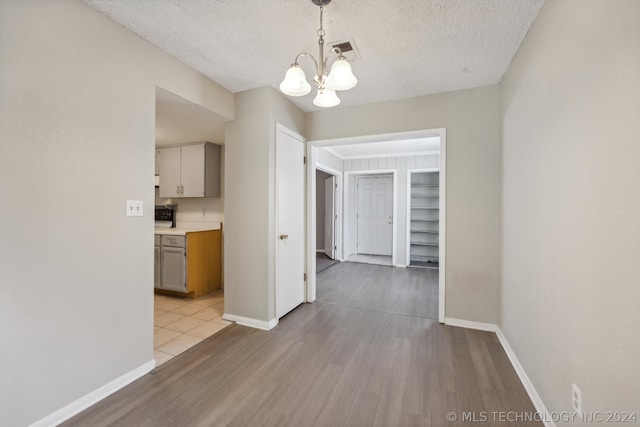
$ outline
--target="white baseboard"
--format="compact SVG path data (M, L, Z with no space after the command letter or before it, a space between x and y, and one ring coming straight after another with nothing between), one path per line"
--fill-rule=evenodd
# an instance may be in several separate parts
M446 325L484 331L494 332L498 329L495 324L478 322L471 321L445 317L445 325Z
M397 264L395 265L394 266L394 267L401 268L407 268L407 266L403 264Z
M324 253L324 249L316 249L316 252L319 253Z
M272 319L268 322L256 319L224 313L222 317L223 320L231 321L236 323L240 325L254 328L268 331L274 328L278 324L279 320L277 319Z
M143 376L155 368L156 364L155 360L152 360L121 376L71 403L66 406L31 424L31 427L45 427L58 425L84 410Z
M520 380L528 394L537 412L543 417L545 427L556 427L556 425L539 395L527 375L501 330L498 326L495 332L501 344Z

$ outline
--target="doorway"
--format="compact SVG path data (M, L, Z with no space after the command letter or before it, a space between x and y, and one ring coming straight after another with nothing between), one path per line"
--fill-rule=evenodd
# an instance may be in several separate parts
M369 263L385 265L392 265L394 209L393 174L383 174L379 175L360 175L355 177L355 232L351 234L355 239L355 253L349 257L347 261Z
M435 301L438 321L445 322L446 264L445 256L446 232L446 129L434 129L386 134L339 138L329 140L309 141L307 155L311 165L321 162L329 164L343 173L344 181L341 187L343 192L342 203L341 238L343 243L339 250L342 260L347 261L352 256L387 256L362 254L371 250L359 248L364 236L362 230L356 250L357 233L356 220L357 201L355 181L357 176L393 174L392 257L391 266L396 267L389 272L410 266L411 238L416 237L414 246L425 246L432 241L422 240L423 234L411 236L410 230L412 217L409 213L411 194L406 187L410 184L408 172L422 169L439 170L439 220L438 252L437 269L410 269L411 273L421 277L428 275L428 281L436 287L429 297ZM307 206L312 215L308 218L307 232L310 237L307 252L308 260L313 261L317 249L315 245L316 225L315 168L309 167L308 178L313 180L313 185L308 186ZM337 275L345 264L340 264L340 268L333 273L336 267L316 278L314 264L307 285L307 302L315 301L317 295L316 282L322 277L323 283L331 276ZM364 278L358 276L357 281L361 282Z
M389 169L376 169L378 170L352 171L345 172L344 239L344 257L346 261L380 265L395 266L397 261L396 240L396 220L397 170Z
M440 203L439 198L439 169L418 169L408 171L407 218L408 225L407 230L407 241L408 267L439 269L439 264L440 227L439 220Z
M338 263L337 243L338 241L337 230L338 208L338 176L320 169L316 169L316 273L319 273Z
M156 87L155 100L155 154L156 158L155 179L155 206L174 204L179 205L175 219L178 226L196 222L199 228L218 227L223 222L224 212L224 189L218 198L183 198L175 199L160 197L160 150L189 141L210 141L220 144L224 143L226 119L200 105L194 103L160 87ZM232 323L222 319L224 311L224 289L219 289L195 299L187 298L185 294L153 293L154 311L153 315L154 333L153 347L156 366L164 364ZM156 262L153 287L160 288L160 283L165 282L162 288L169 291L165 284L174 281L185 284L185 248L176 248L172 246L165 246L160 251L160 235L156 235L154 240L156 244L154 248ZM159 260L165 253L163 264L170 262L169 257L179 266L173 278L168 276L169 271L177 269L162 269ZM224 145L221 145L221 177L224 177ZM186 233L182 238L186 243ZM204 250L206 245L198 247Z

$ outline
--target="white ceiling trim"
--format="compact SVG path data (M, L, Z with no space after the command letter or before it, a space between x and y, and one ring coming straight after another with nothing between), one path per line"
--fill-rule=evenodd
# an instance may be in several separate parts
M402 152L379 154L362 154L358 155L344 156L340 154L330 147L319 147L317 148L325 150L335 156L341 160L367 159L374 158L406 157L414 156L431 155L438 155L440 151L428 151L406 152Z

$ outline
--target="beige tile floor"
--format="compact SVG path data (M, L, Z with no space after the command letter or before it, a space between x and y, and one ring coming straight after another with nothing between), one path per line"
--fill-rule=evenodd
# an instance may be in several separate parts
M154 357L158 366L164 363L232 323L222 319L224 304L223 291L219 290L196 299L191 299L159 294L154 294Z

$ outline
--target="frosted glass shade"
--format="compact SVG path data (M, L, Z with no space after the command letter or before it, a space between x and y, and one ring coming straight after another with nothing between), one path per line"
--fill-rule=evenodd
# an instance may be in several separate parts
M329 89L325 88L326 89L319 89L316 96L313 101L313 104L319 107L331 107L336 106L340 104L340 100L337 96L334 90Z
M353 73L350 64L345 59L338 59L333 64L329 74L325 83L325 88L333 90L347 90L356 86L357 80Z
M280 90L285 94L291 96L303 96L307 94L311 91L311 87L307 81L304 71L298 65L292 65L287 71L284 79L280 85Z

